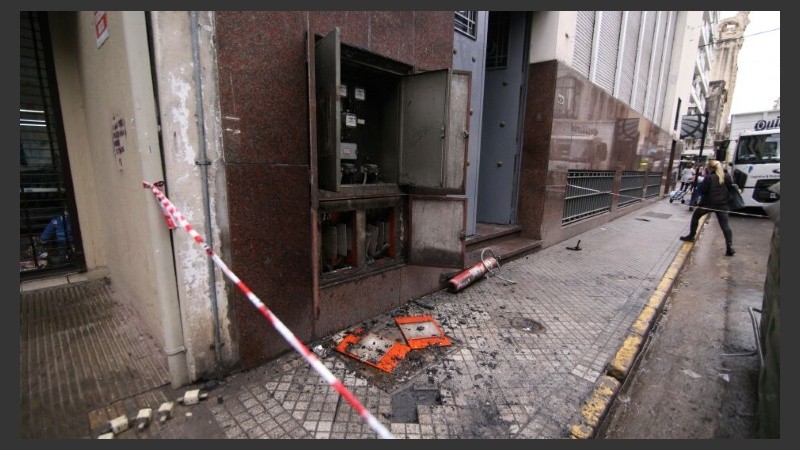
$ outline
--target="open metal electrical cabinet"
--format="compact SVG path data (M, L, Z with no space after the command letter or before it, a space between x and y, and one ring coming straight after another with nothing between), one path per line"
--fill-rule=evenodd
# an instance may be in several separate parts
M389 260L382 265L408 264L463 268L466 200L465 190L471 73L448 68L415 73L412 66L340 42L340 32L337 28L323 37L317 37L309 47L313 93L311 110L316 110L316 179L320 265L324 284L326 274L346 272L350 269L362 269L380 259Z

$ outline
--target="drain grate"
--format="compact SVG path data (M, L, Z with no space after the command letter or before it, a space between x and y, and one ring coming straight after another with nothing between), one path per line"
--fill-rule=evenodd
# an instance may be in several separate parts
M512 319L511 320L511 326L517 329L528 332L533 333L538 333L544 331L544 326L540 323L534 320L527 318L523 318L517 317Z

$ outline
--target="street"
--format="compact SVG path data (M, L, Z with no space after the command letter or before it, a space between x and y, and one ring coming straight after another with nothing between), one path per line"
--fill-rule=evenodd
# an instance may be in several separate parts
M725 244L715 216L711 214L666 303L661 318L657 323L635 369L620 391L605 421L598 430L598 439L662 439L755 438L755 417L759 363L749 307L761 310L762 298L773 225L770 219L731 215L730 221L736 253L733 257L724 257Z

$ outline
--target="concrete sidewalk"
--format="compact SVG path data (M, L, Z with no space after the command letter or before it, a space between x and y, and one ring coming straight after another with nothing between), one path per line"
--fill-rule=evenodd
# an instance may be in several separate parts
M333 350L349 329L322 341L310 343L324 364L395 437L413 439L480 438L553 439L590 437L630 367L648 330L693 244L681 242L677 237L688 232L690 213L686 205L670 204L666 198L569 240L503 265L494 276L482 279L457 294L441 291L360 324L363 328L393 340L400 337L394 316L432 315L452 341L451 346L413 350L390 374ZM173 419L143 429L123 431L116 438L240 438L375 439L377 435L352 408L294 351L253 370L231 376L209 392L209 398L193 406L176 405ZM164 398L178 398L186 389L172 392L166 387ZM158 404L138 405L129 402L128 407L158 408ZM92 419L95 425L107 420L101 415ZM580 239L580 251L569 250Z

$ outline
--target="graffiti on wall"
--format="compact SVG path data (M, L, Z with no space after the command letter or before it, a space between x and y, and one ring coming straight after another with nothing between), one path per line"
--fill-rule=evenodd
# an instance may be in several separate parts
M119 171L123 171L123 162L122 157L125 151L126 137L125 120L120 116L114 116L112 123L112 137L114 156Z

